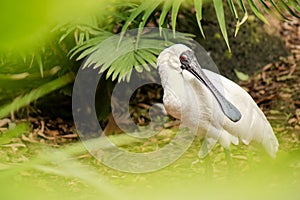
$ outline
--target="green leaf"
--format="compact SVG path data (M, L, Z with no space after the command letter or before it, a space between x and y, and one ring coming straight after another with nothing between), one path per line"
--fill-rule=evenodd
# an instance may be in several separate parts
M172 23L173 36L175 39L176 35L175 37L176 25L176 21L179 9L181 4L183 0L174 0L172 6L171 25Z
M293 1L291 1L291 4L295 5L293 6L297 8L299 8L296 10L300 11L298 9L300 9L300 0L295 0L299 3L297 3Z
M172 0L166 0L163 6L161 14L159 20L159 22L160 36L162 32L162 26L164 23L166 17L172 5Z
M142 58L144 57L141 57L139 53L141 51L138 51L137 53L136 51L135 58L138 62L139 64L135 66L136 71L139 72L143 72L143 69L147 69L145 70L149 71L147 70L148 68L150 72L150 68L149 68L147 62Z
M268 21L267 21L262 13L257 7L253 1L254 0L248 0L248 2L250 6L250 7L254 13L260 20L264 22L264 23L269 25Z
M237 0L237 2L240 8L243 12L244 13L248 12L247 11L247 10L244 4L243 0Z
M295 1L291 0L293 1L289 1L289 3L292 7L293 5L293 7L296 11L300 13L300 1L298 1L298 5Z
M1 145L9 143L13 138L20 137L23 135L21 134L27 133L31 130L30 129L29 123L25 122L18 124L13 128L11 128L2 135L1 133L0 142Z
M155 0L157 1L153 1L153 3L146 9L144 14L142 18L142 22L140 22L136 41L136 45L135 49L137 49L137 46L139 42L140 38L143 28L145 25L150 15L151 15L161 2L161 0Z
M75 46L73 49L72 48L68 54L69 56L70 54L70 58L72 58L79 53L82 53L75 59L78 60L79 60L85 57L90 54L97 49L94 48L100 43L106 39L108 39L106 38L112 35L109 35L105 36L99 36L95 38L91 39L90 40L85 42L84 44Z
M202 18L202 7L203 1L201 0L194 0L194 5L196 13L196 17L198 25L199 28L203 37L204 39L205 37L205 36L202 26L201 22Z
M238 14L235 7L233 0L228 0L228 2L231 12L235 18L237 22L236 23L235 36L236 36L239 30L241 25L242 25L239 20Z
M73 73L69 73L56 79L52 81L48 82L41 86L36 89L34 89L26 95L17 97L14 101L8 104L1 107L0 108L0 118L4 117L10 113L15 111L21 108L22 107L27 105L33 101L50 93L56 90L65 86L73 81L74 81L74 75Z
M264 1L265 0L259 0L259 1L265 10L269 13L271 12L271 10L268 6Z
M60 37L59 42L60 43L72 32L75 30L75 27L71 28L70 28Z
M149 31L145 28L146 31L143 31L139 42L137 42L135 32L129 33L123 36L123 38L120 43L120 35L113 35L104 40L102 36L91 39L83 44L84 45L78 47L78 49L74 50L73 55L81 50L83 51L77 59L88 56L84 64L83 68L93 66L93 69L100 68L100 72L107 71L106 78L110 77L114 80L129 80L131 73L134 68L139 72L143 72L143 69L150 71L150 65L155 68L156 58L159 53L168 45L173 43L170 41L166 42L166 40L175 40L172 36L172 31L164 32L163 37L161 37L159 32L155 32ZM176 43L187 43L193 35L182 33L177 33Z
M79 32L78 44L83 44L83 43L85 39L85 34L81 32L80 34Z
M236 25L236 28L234 37L236 37L239 30L242 25L247 21L248 17L248 14L247 10L244 14L244 15L241 21L238 21Z
M153 51L150 50L152 49L146 49L148 50L144 49L146 50L142 51L143 53L143 57L147 62L148 63L152 65L152 66L155 65L156 59L157 57L155 56ZM148 71L151 71L149 70L145 69Z
M131 23L132 23L135 18L143 12L149 7L150 7L153 2L153 0L147 0L149 1L145 1L140 4L142 5L140 5L135 9L134 10L126 21L122 28L119 42L118 43L118 48L119 46L119 45L124 36L125 32L128 28Z
M236 69L234 69L234 71L238 79L242 81L245 81L249 79L249 75L246 74Z
M244 0L237 0L237 2L239 6L239 7L242 11L244 14L244 15L241 21L238 21L236 25L236 28L234 37L236 37L239 30L242 25L247 21L248 17L248 13L243 1Z
M293 16L299 18L300 18L300 15L296 14L289 6L285 1L281 0L279 0L280 3L285 9L286 10Z
M44 76L43 64L41 56L38 52L36 55L36 60L38 64L40 71L41 77L45 77Z
M141 51L137 51L137 59L143 66L146 71L150 71L150 68L148 64L151 64L151 59L149 53L145 50L139 50Z
M228 38L226 27L225 21L225 17L224 12L222 0L213 0L214 5L217 17L222 34L227 46L229 50L230 51L231 51Z
M269 0L273 6L274 8L281 17L287 20L289 19L283 14L283 13L277 5L273 0Z
M233 0L228 0L229 7L231 11L231 12L236 20L238 20L239 19L238 14L235 7Z
M125 64L124 63L121 65L117 65L119 64L115 61L112 65L111 64L107 71L106 77L107 79L113 74L115 75L113 76L112 77L113 82L114 80L117 76L119 74L119 70L118 72L117 69L121 70L122 66L123 68Z
M146 10L145 8L145 12L142 18L142 21L140 27L144 27L149 17L153 12L154 14L154 10L158 7L162 0L155 0L157 1L152 1L152 2L147 8Z

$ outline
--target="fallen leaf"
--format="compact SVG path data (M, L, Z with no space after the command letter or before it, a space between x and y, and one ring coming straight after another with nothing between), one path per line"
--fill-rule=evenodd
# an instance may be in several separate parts
M234 71L238 79L242 81L247 81L249 79L249 75L246 74L242 72L237 70L238 69L234 69Z

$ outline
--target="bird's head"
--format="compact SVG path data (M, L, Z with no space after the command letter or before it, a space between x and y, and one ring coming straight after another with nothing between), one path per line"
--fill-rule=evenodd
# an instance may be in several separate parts
M157 60L157 65L159 69L161 75L166 73L161 73L162 71L168 71L168 73L176 71L179 75L188 72L189 76L187 77L193 77L198 79L199 83L208 88L214 96L218 102L224 114L231 120L235 122L239 121L241 118L241 114L238 109L225 98L216 88L204 72L198 62L196 57L193 52L190 48L182 44L175 44L161 52ZM180 76L183 78L184 80L184 76ZM187 78L186 81L190 81Z
M193 50L186 46L182 44L174 44L161 52L157 59L157 65L160 69L160 67L167 68L172 71L174 70L180 73L184 70L191 72L191 70L196 71L199 73L199 68L201 68L194 54Z
M173 70L175 70L180 73L182 72L182 64L180 60L181 55L185 52L191 52L192 54L192 50L188 47L182 44L175 44L168 48L167 48L161 52L157 59L157 66L160 67L160 66L169 67Z

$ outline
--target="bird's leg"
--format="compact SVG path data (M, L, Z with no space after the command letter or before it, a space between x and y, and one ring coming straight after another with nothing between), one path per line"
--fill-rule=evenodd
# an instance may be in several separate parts
M206 178L208 181L212 179L213 173L213 167L212 163L211 158L208 154L204 160L205 160L205 174Z
M202 159L204 159L205 163L205 170L206 178L208 178L210 180L212 176L213 172L213 168L211 159L209 155L210 150L209 145L209 143L206 137L203 140L200 151L199 152L198 156Z
M225 158L227 162L229 173L233 172L233 165L232 160L231 153L229 148L224 148Z
M217 142L218 141L213 138L205 137L204 137L201 147L201 148L198 154L199 158L203 158L207 156L214 146L215 146Z

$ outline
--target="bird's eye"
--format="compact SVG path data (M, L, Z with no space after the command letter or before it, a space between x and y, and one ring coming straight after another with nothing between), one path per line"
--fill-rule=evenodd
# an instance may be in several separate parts
M180 55L179 59L181 60L179 61L187 61L187 56L185 55Z

